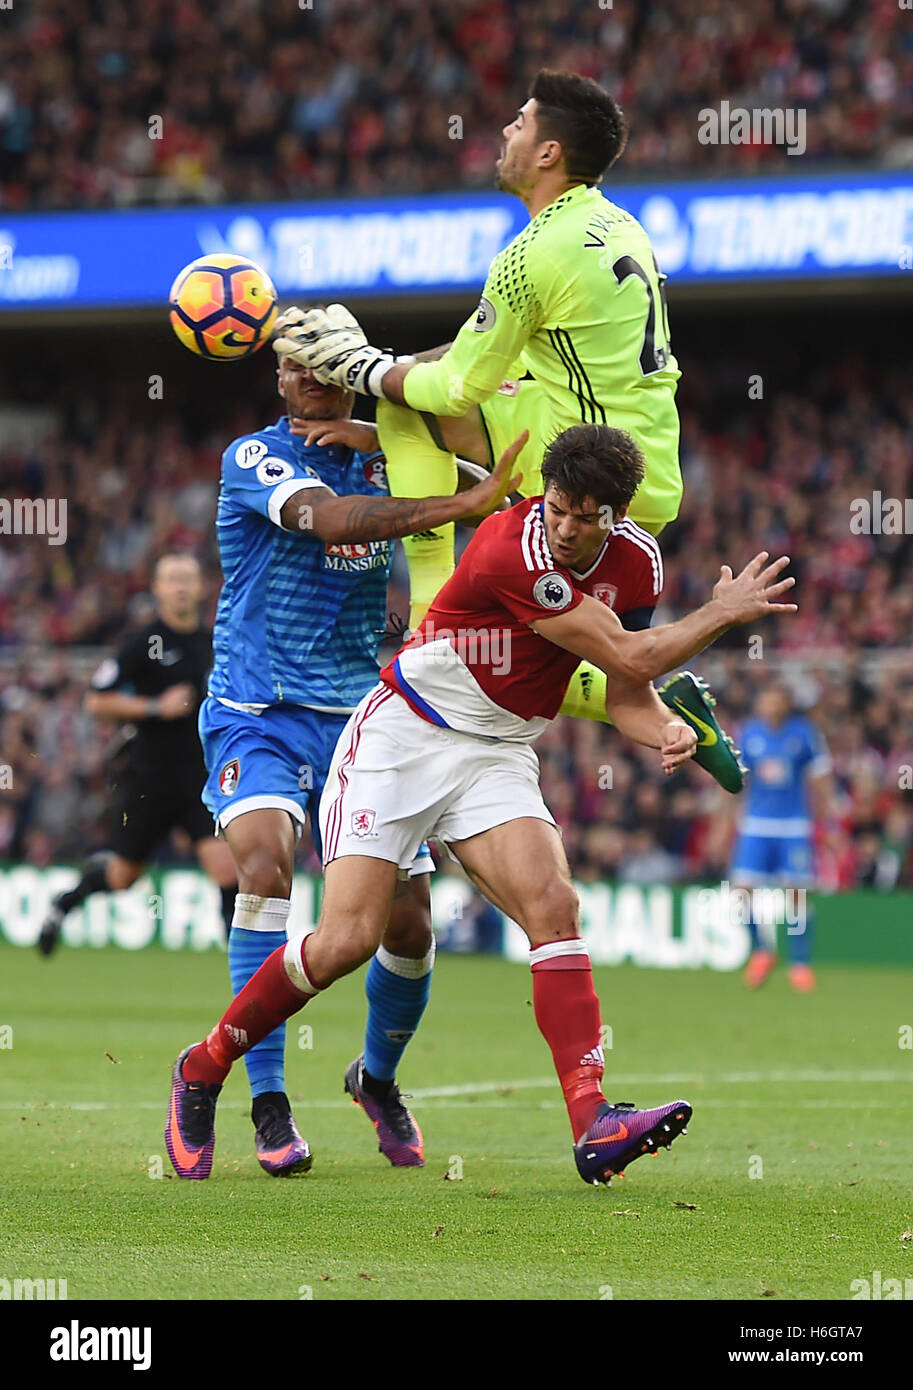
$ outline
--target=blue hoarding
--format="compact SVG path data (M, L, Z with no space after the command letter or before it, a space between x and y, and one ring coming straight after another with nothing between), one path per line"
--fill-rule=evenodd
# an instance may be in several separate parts
M0 309L139 306L163 303L177 270L200 254L226 250L250 256L270 271L281 297L411 295L478 289L493 256L527 221L519 201L493 192L367 200L32 214L0 214ZM711 284L773 280L904 274L913 262L913 175L902 173L667 184L621 184L605 191L643 223L653 241L660 267L678 283Z

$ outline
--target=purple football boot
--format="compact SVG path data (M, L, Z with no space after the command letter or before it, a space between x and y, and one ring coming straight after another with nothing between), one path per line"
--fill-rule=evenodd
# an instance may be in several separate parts
M692 1113L692 1106L687 1101L680 1100L654 1109L638 1110L631 1103L601 1104L594 1121L587 1132L573 1148L579 1175L588 1183L609 1185L613 1175L623 1176L623 1170L632 1161L648 1153L656 1153L661 1148L668 1148L678 1135L685 1132Z
M393 1166L424 1166L424 1146L421 1131L408 1109L403 1103L398 1086L392 1082L385 1097L381 1100L370 1093L364 1086L364 1059L360 1056L351 1063L346 1072L344 1090L367 1114L377 1133L379 1151L385 1155Z
M264 1171L274 1176L291 1176L307 1172L311 1167L313 1159L308 1143L300 1134L292 1116L288 1099L284 1092L259 1094L253 1101L251 1117L256 1127L255 1138L258 1160Z
M181 1072L182 1064L195 1045L183 1049L173 1067L171 1098L165 1132L167 1151L178 1176L187 1179L206 1179L211 1172L215 1140L214 1123L216 1102L222 1086L185 1081Z

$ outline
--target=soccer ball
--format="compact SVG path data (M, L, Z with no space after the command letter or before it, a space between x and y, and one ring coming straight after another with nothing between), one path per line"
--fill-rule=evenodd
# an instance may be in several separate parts
M227 253L217 253L195 259L178 274L170 290L170 322L179 340L192 351L210 360L227 361L247 356L257 350L268 340L277 316L277 294L270 278L257 264L245 257Z

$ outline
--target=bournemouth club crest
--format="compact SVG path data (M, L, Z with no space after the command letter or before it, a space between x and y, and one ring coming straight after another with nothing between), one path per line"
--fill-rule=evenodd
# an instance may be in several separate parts
M238 758L234 758L225 764L220 771L218 779L219 789L224 796L232 796L237 788L240 775L240 766Z
M386 461L384 455L375 455L366 462L363 469L365 481L373 487L383 490L387 489Z

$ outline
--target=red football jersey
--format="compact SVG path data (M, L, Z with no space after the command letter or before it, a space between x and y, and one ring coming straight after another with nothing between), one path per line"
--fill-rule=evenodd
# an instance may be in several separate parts
M662 558L657 540L627 518L614 526L590 568L580 575L555 563L548 546L540 496L487 518L477 529L451 579L441 589L420 628L379 675L382 681L403 696L415 711L432 722L478 736L529 742L538 737L559 709L579 658L535 633L530 624L549 615L572 611L587 594L608 605L619 615L656 604L663 586Z

